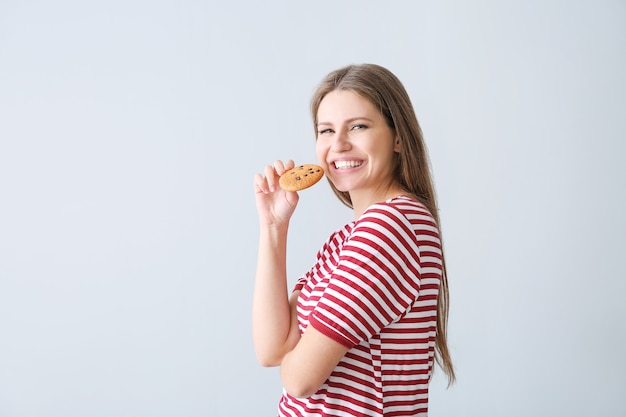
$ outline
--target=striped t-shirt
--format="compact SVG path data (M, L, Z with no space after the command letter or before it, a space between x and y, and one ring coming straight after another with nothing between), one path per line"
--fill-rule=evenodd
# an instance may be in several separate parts
M426 416L428 408L428 385L433 372L438 291L441 277L441 246L437 224L425 206L410 197L400 196L371 206L355 221L334 232L318 253L315 265L296 283L295 290L300 290L297 307L299 326L301 333L309 325L350 349L317 392L307 399L295 398L285 392L279 404L279 416Z

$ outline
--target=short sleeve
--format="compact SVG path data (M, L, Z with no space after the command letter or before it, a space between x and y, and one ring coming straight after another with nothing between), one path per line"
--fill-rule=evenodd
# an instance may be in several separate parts
M327 288L309 319L310 325L334 340L349 348L379 333L385 327L397 319L412 306L418 295L420 287L420 256L415 233L410 222L402 212L391 204L381 203L370 207L355 224L353 231L345 243L339 255L339 262L331 277Z
M302 276L297 279L295 284L293 288L293 292L300 291L303 289L307 281L307 276L305 275L306 276Z

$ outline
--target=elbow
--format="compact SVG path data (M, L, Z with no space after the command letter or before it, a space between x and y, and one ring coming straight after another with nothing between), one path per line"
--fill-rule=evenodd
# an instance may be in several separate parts
M281 380L284 390L290 395L297 398L308 398L317 392L320 388L321 384L309 375L295 374L288 372L283 364L280 371L281 375Z
M275 361L269 360L265 358L258 358L257 356L257 360L259 364L263 367L268 368L279 366L280 364Z
M304 386L295 386L284 386L285 391L290 395L294 397L302 399L303 398L307 398L311 396L317 392L316 388Z
M281 362L281 359L271 355L262 353L257 351L256 354L257 362L263 367L268 367L266 368L279 366Z

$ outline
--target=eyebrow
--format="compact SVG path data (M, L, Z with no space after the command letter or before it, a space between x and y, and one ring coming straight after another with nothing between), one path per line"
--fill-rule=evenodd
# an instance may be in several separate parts
M349 123L347 124L357 121L367 121L371 123L373 122L373 120L367 117L361 116L357 117L354 117L346 120L342 123ZM327 126L332 126L332 123L328 122L318 122L317 125L318 126L322 125Z

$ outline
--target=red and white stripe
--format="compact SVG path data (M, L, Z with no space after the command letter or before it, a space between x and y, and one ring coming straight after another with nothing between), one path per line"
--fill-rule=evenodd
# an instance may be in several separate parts
M297 283L295 289L301 291L298 301L298 317L301 333L309 324L350 349L317 393L306 399L295 398L285 393L279 403L279 416L426 416L428 408L428 387L434 364L437 298L442 269L441 245L438 228L428 210L420 203L407 197L398 197L386 202L373 205L358 219L334 233L318 253L316 263Z

